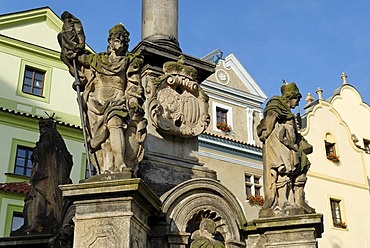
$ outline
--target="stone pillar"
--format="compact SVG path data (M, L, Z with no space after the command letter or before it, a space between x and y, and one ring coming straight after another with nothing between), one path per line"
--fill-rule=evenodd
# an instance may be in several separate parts
M179 50L178 35L178 0L142 0L142 39L169 46Z
M249 248L277 248L281 247L300 248L318 248L318 243L317 238L321 238L321 234L323 233L323 214L305 214L303 215L296 215L285 217L261 218L254 220L255 227L250 229L254 229L252 234L248 235L247 246Z
M76 208L74 222L75 226L73 247L102 247L111 248L118 247L127 248L146 247L148 241L149 225L148 221L149 217L159 209L160 201L141 179L132 179L105 181L60 186L65 198L72 201Z

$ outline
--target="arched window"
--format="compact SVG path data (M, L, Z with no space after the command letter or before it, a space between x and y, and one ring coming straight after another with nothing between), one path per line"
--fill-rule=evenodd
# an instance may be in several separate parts
M339 156L337 152L335 139L333 135L331 133L327 133L325 138L325 142L326 158L332 162L334 163L338 163L339 161Z

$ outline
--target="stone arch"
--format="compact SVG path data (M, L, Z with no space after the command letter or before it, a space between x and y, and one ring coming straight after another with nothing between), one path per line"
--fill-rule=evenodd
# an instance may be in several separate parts
M162 211L166 214L167 232L172 238L178 236L172 240L182 240L184 246L177 247L185 247L191 234L187 230L189 221L202 211L208 211L214 214L214 218L217 218L218 231L222 236L225 243L226 247L245 247L243 231L246 220L243 210L236 198L231 192L216 180L203 178L189 180L175 187L161 196L162 206ZM172 242L169 240L170 248Z

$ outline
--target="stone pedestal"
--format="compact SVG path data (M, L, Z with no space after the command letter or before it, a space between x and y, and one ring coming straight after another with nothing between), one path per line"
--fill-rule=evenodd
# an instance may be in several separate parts
M125 248L142 247L146 247L147 243L147 238L149 230L148 221L149 216L158 210L160 205L160 201L141 179L130 179L85 183L60 186L63 192L63 196L73 201L76 211L74 220L75 226L74 239L74 243L73 247L120 247Z
M282 247L287 248L314 248L318 247L317 238L320 238L323 231L323 214L306 214L304 215L299 215L284 217L264 218L260 218L253 221L255 226L254 234L248 235L247 248L278 248Z

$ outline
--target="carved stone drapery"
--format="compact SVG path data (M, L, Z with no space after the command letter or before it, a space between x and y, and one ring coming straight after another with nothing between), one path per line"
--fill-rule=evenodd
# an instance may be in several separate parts
M86 133L88 137L88 144L91 160L98 174L107 174L131 171L135 176L143 156L143 143L146 137L146 131L147 121L144 117L143 105L145 98L140 76L143 59L139 54L128 53L129 39L129 33L122 24L116 25L109 30L107 52L93 54L85 48L85 37L81 21L68 12L64 12L62 16L63 24L62 32L58 33L58 40L61 47L61 59L68 67L71 75L79 79L74 83L74 87L77 91L79 102L82 122L86 127Z
M31 188L24 199L25 204L23 212L24 220L24 224L18 229L11 233L11 236L49 234L57 234L62 223L63 219L62 213L64 202L62 197L62 193L57 186L71 183L70 175L73 164L73 160L61 135L57 130L55 122L52 118L40 120L39 125L40 137L34 148L31 158L32 163L31 180Z
M200 87L196 80L197 76L197 71L193 67L184 65L184 57L181 55L178 62L166 62L163 66L164 75L153 80L154 92L153 96L149 103L149 114L154 126L161 132L169 134L176 135L183 137L195 137L202 133L209 125L208 102L208 96Z

